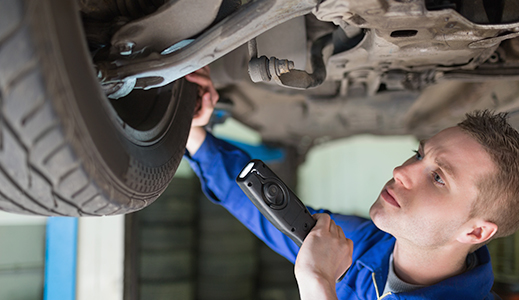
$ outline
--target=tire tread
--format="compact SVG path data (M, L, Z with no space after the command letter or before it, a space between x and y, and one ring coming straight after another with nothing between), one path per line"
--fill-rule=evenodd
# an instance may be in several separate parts
M37 1L18 1L3 1L0 5L0 20L10 20L9 26L0 27L0 95L0 162L2 157L11 159L10 163L16 165L15 172L4 163L0 163L0 183L3 183L0 192L0 208L6 211L25 214L52 215L67 215L76 216L114 213L122 209L102 198L103 205L87 206L103 195L97 192L93 195L86 192L93 184L82 168L81 163L73 154L62 129L63 125L58 118L48 98L44 83L43 70L34 49L29 21L37 11ZM68 195L63 183L73 176L80 178L81 185ZM67 196L78 201L79 205L69 200ZM14 10L22 15L14 14L10 16Z

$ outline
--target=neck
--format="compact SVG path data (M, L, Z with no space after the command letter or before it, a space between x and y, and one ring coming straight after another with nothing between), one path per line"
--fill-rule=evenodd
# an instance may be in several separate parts
M394 265L394 269L397 276L402 280L410 284L425 285L432 285L450 277L458 275L464 272L466 268L466 258L469 252L454 246L446 246L440 249L436 248L432 249L421 247L403 242L397 240L393 253Z

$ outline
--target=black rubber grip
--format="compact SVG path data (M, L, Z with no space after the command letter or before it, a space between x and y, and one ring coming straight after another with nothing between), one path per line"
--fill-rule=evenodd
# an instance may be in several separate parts
M237 177L236 181L240 187L259 210L274 226L294 241L300 248L307 235L314 226L316 222L302 202L270 168L261 160L251 160Z

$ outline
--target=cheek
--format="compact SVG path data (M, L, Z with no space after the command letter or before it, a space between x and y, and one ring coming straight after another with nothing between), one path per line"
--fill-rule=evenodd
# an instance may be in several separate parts
M409 202L414 205L425 206L433 205L434 203L438 203L438 199L442 196L442 191L433 183L432 183L428 174L421 174L420 179L415 179L415 185L413 189L408 192L408 196L411 197Z
M410 214L414 222L422 224L423 229L427 228L434 231L450 228L457 227L453 225L464 221L468 215L468 210L469 210L465 204L463 197L451 197L437 192L431 192L423 197L410 208Z
M415 210L412 215L412 219L413 219L418 223L423 223L427 226L432 226L430 225L441 223L446 220L450 219L449 212L447 212L441 207L433 205L423 205Z
M417 222L421 220L429 222L435 222L440 221L445 216L451 213L452 209L448 203L450 202L447 195L432 183L428 183L420 186L415 193L408 195L411 197L408 202L409 204L405 209L410 217Z

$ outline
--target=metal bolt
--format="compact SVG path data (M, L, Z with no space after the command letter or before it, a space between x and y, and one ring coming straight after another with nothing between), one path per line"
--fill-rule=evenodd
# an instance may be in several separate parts
M119 54L124 56L131 55L133 51L133 49L135 45L133 42L125 42L115 45L115 47L116 49Z
M97 72L97 77L98 79L102 79L103 77L103 73L99 68L98 70L96 66Z
M278 76L282 74L284 74L290 72L290 70L294 69L295 66L293 61L288 61L290 60L284 59L280 60L276 58L271 58L271 61L274 60L276 73Z
M488 59L487 62L492 63L498 63L500 60L500 56L498 52L494 52Z
M102 63L94 65L96 74L98 79L102 82L104 79L106 75L106 72L104 67L104 63Z

